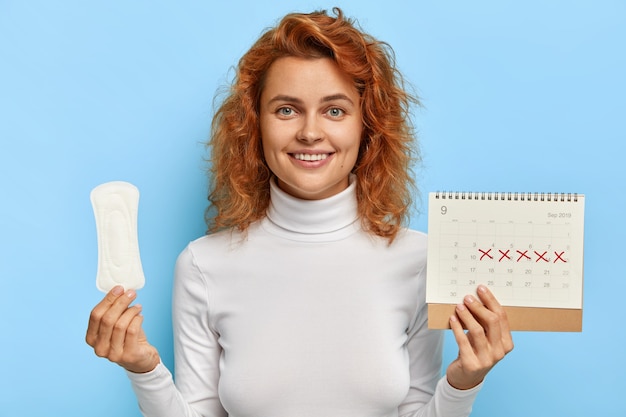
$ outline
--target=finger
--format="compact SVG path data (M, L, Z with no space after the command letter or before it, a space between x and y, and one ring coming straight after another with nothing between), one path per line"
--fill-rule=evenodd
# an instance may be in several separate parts
M501 305L493 293L484 285L479 285L477 293L481 300L488 309L496 314L499 318L501 339L504 347L508 354L513 348L513 341L506 311Z
M129 290L122 295L118 296L108 307L101 316L99 326L100 326L99 333L102 334L102 331L112 331L113 327L119 318L127 309L132 302L136 297L136 292L133 290Z
M133 318L127 330L126 339L125 356L126 364L122 364L126 369L136 373L142 373L151 371L158 365L160 358L155 348L148 344L142 327L144 316L138 315Z
M93 346L98 356L108 356L111 344L111 338L116 324L125 311L127 310L130 304L136 297L136 292L133 290L128 290L123 296L119 296L102 316L96 338L95 345Z
M456 341L459 348L459 356L465 358L474 355L474 352L471 344L467 336L464 331L463 326L460 321L456 313L450 317L450 326Z
M139 314L132 318L132 320L127 330L126 337L126 344L133 346L138 346L143 339L145 339L143 329L142 330L143 316Z
M86 334L86 341L92 348L96 341L99 332L101 320L104 315L118 298L124 293L123 286L116 286L110 290L100 302L92 310L90 314L88 326Z
M501 319L501 325L502 341L506 354L512 351L514 347L514 344L510 327L507 316L505 311L503 309L503 316Z
M484 328L474 315L473 310L481 307L479 302L473 297L468 295L464 299L463 303L457 305L455 311L460 320L467 330L466 336L469 342L475 351L483 351L488 347L488 343Z
M498 301L495 296L487 287L483 285L479 285L477 291L478 296L480 300L485 306L486 308L495 313L499 316L503 315L506 316L504 309Z
M482 328L483 332L486 336L488 340L492 345L501 343L502 339L502 332L500 320L500 316L491 310L470 294L463 299L465 304L473 316L478 322ZM488 291L486 287L482 286L482 291L479 286L478 294L484 294L484 290ZM499 307L499 304L492 295L493 300Z
M113 329L110 341L110 351L108 355L109 359L115 362L119 361L122 357L124 351L128 345L127 334L129 328L134 319L141 313L141 305L136 305L129 308L120 316Z

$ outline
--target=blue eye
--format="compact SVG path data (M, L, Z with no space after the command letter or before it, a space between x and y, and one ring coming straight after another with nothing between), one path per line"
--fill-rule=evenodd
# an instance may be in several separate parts
M329 108L328 114L332 117L340 117L344 115L344 111L342 109L338 108L331 108L330 110Z
M292 108L288 107L282 107L278 109L277 113L282 116L289 116L293 115L294 112Z

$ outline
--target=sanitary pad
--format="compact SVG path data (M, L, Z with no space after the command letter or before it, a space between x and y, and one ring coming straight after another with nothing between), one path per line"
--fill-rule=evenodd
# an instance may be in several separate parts
M100 291L107 292L117 285L121 285L126 289L138 289L144 287L145 279L140 258L137 231L137 217L139 197L139 191L135 186L127 182L119 181L114 181L99 185L92 190L90 195L95 217L98 242L98 270L96 280L96 286Z

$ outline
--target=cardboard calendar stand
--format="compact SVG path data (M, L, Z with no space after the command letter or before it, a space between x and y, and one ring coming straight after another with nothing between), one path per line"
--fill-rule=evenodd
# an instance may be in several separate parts
M566 332L582 332L582 309L539 308L531 307L518 307L504 306L511 330L518 331L543 331ZM445 304L428 304L428 325L430 329L450 329L449 318L454 313L455 305Z

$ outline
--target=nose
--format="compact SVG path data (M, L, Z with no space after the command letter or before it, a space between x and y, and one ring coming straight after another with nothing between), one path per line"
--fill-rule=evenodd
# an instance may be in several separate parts
M320 141L323 139L323 130L320 124L320 122L315 114L311 114L306 116L303 120L302 126L297 133L297 139L304 143L312 143Z

